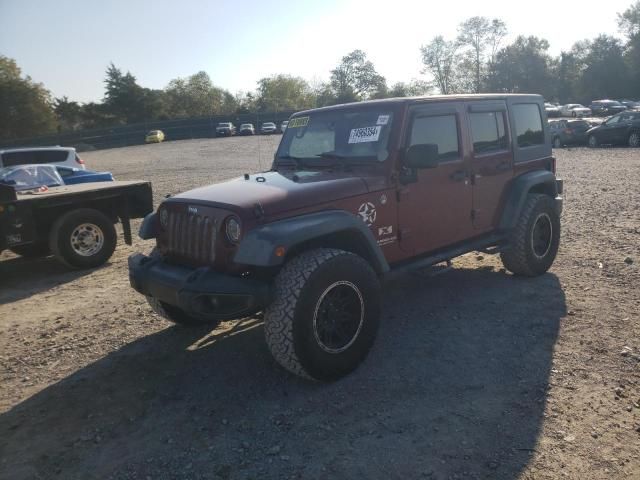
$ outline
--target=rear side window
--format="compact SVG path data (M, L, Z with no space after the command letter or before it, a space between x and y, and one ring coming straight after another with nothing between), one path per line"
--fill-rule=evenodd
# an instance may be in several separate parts
M502 112L481 112L469 114L471 125L474 152L479 154L495 151L507 149L507 141L504 118Z
M427 116L418 116L414 118L410 138L410 145L425 144L434 144L438 146L439 159L444 160L449 160L459 158L458 128L455 114L449 115Z
M519 147L526 147L544 144L544 133L541 114L538 105L534 103L528 104L517 104L513 105L512 109L516 132L517 142Z
M32 151L10 152L2 154L3 166L10 166L30 164L36 164L57 163L66 161L68 157L68 152L63 150L36 150Z

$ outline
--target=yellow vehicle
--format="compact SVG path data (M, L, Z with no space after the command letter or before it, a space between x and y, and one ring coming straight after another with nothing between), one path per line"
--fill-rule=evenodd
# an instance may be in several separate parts
M146 143L160 143L160 142L164 141L165 137L164 133L160 130L152 130L146 135L145 140Z

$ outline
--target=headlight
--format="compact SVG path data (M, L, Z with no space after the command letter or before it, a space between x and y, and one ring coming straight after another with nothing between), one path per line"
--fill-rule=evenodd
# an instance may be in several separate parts
M168 212L166 208L162 207L161 207L159 211L159 216L160 226L165 230L168 226Z
M241 227L239 221L234 217L229 217L226 222L226 235L229 241L233 243L238 243L240 239L241 233Z

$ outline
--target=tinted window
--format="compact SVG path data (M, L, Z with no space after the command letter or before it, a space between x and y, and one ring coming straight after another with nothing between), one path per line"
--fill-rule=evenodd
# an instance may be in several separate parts
M454 159L459 158L458 134L456 115L442 115L440 116L418 116L414 119L411 131L410 141L410 145L423 144L434 144L438 146L439 158L443 160Z
M519 147L528 147L528 146L544 144L544 131L542 125L542 118L537 104L515 104L512 109L515 125L517 141Z
M505 133L504 118L502 112L484 112L482 113L470 113L470 118L474 152L481 153L505 149L507 146L507 141Z
M64 162L68 156L68 152L60 150L32 150L34 151L11 152L3 153L2 158L4 167L9 166L29 164L40 164L56 162Z

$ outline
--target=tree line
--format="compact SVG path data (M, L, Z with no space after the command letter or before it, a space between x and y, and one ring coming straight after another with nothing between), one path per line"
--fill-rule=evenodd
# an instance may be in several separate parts
M172 79L164 89L152 89L141 86L132 73L123 71L111 63L106 70L104 99L100 102L79 103L66 97L54 98L44 86L23 75L15 60L0 55L0 138L11 139L55 132L79 130L177 118L300 110L315 107L362 100L441 93L445 94L495 92L514 93L521 92L542 94L549 101L586 103L597 98L640 98L640 0L618 15L618 24L624 40L605 34L575 43L572 48L555 57L549 53L549 41L535 36L519 36L510 44L504 44L508 33L507 25L500 19L473 17L461 22L454 38L435 36L420 48L421 72L429 77L429 81L416 79L389 85L363 50L355 50L345 55L331 72L328 81L312 85L301 77L281 74L259 79L256 91L232 93L215 85L207 73L202 71L188 77Z

